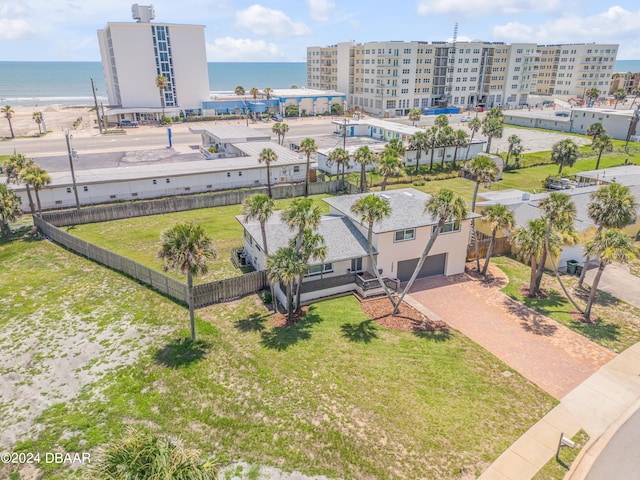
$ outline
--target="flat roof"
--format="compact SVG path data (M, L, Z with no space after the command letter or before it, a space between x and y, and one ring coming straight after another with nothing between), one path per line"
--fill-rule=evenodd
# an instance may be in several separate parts
M347 94L332 90L323 90L306 88L286 89L278 89L276 88L271 91L272 96L292 98L299 97L346 97Z
M504 114L505 118L510 116L511 117L521 118L540 119L549 121L551 120L560 122L565 123L569 123L571 120L570 115L570 111L566 110L569 115L565 116L561 116L553 114L530 111L522 109L524 110L510 111L505 111ZM561 109L560 109L556 112L566 111Z
M574 112L586 112L599 113L611 115L631 116L635 113L635 109L625 109L603 108L591 108L579 107L575 107L571 110Z
M399 124L395 122L371 118L367 118L362 120L348 120L346 123L347 126L356 125L361 125L380 128L390 131L411 136L412 135L419 131L425 132L424 128ZM344 121L334 120L332 123L337 125L344 126L345 122Z
M387 199L393 211L390 216L374 224L373 233L380 233L424 226L435 225L437 220L424 214L425 203L431 198L430 194L411 188L405 188L374 193L375 195ZM355 223L368 227L362 224L360 217L351 212L351 206L359 199L372 193L349 195L322 199L327 203L343 214L347 216ZM475 218L481 215L469 212L467 218Z
M206 134L214 138L221 143L233 143L231 144L246 142L249 140L261 140L270 141L271 137L269 133L260 132L243 125L216 125L207 124L197 127L189 127L189 132L196 134Z
M640 186L640 166L634 165L626 165L622 166L608 168L597 170L579 172L575 173L575 176L595 180L604 181L609 183L613 182L628 186Z

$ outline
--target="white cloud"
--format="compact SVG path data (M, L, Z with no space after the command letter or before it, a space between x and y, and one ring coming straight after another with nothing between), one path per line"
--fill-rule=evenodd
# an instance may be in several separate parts
M521 0L517 1L511 0L420 0L418 3L418 15L425 15L447 14L452 13L462 14L466 16L492 16L504 14L510 14L540 12L549 12L557 10L561 5L561 0Z
M335 7L335 3L329 0L307 0L309 7L309 16L313 19L317 21L327 21L331 16L334 12Z
M37 33L37 29L24 20L18 19L14 19L0 18L0 40L13 40L27 37Z
M270 9L257 4L255 4L242 11L236 12L236 25L241 28L245 28L258 35L265 36L274 36L280 38L310 35L311 31L308 26L301 22L295 22L282 11Z
M215 39L213 44L206 44L208 60L218 62L230 61L243 62L272 61L282 61L284 56L275 43L268 43L263 40L257 40L226 37Z
M498 25L493 28L493 37L509 42L566 43L586 42L611 43L621 44L618 58L636 58L639 49L637 45L637 33L640 22L640 11L630 12L619 6L613 6L606 11L592 16L586 16L577 14L552 20L543 24L529 25L518 22L512 22L502 25Z

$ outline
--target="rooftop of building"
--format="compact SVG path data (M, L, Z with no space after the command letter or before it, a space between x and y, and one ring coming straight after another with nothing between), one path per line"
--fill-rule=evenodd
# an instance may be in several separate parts
M189 131L194 134L205 134L215 139L220 143L236 143L252 141L270 141L271 137L268 133L258 131L243 125L217 125L205 124L194 127L189 127Z
M610 183L614 182L623 185L631 187L634 186L640 186L640 166L634 165L622 165L624 166L613 167L604 169L579 172L575 174L577 177Z

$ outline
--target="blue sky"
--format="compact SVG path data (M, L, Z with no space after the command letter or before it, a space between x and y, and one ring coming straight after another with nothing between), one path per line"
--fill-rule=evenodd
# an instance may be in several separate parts
M341 41L409 40L440 41L451 39L455 21L459 24L458 38L464 40L479 39L488 41L554 43L591 42L620 44L618 59L640 59L640 3L636 0L451 0L270 0L157 0L140 4L154 4L157 22L205 24L208 61L305 61L306 46L331 44ZM131 21L131 0L0 0L0 60L69 61L100 61L96 32L108 22Z

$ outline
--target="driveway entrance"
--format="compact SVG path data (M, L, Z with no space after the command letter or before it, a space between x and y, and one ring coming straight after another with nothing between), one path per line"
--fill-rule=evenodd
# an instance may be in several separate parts
M465 274L446 277L431 277L416 280L410 292L411 297L441 318L445 322L485 348L512 368L559 400L615 356L613 352L592 342L579 334L511 299L501 292L500 288L506 284L506 277L499 269L493 268L498 280L488 285Z

